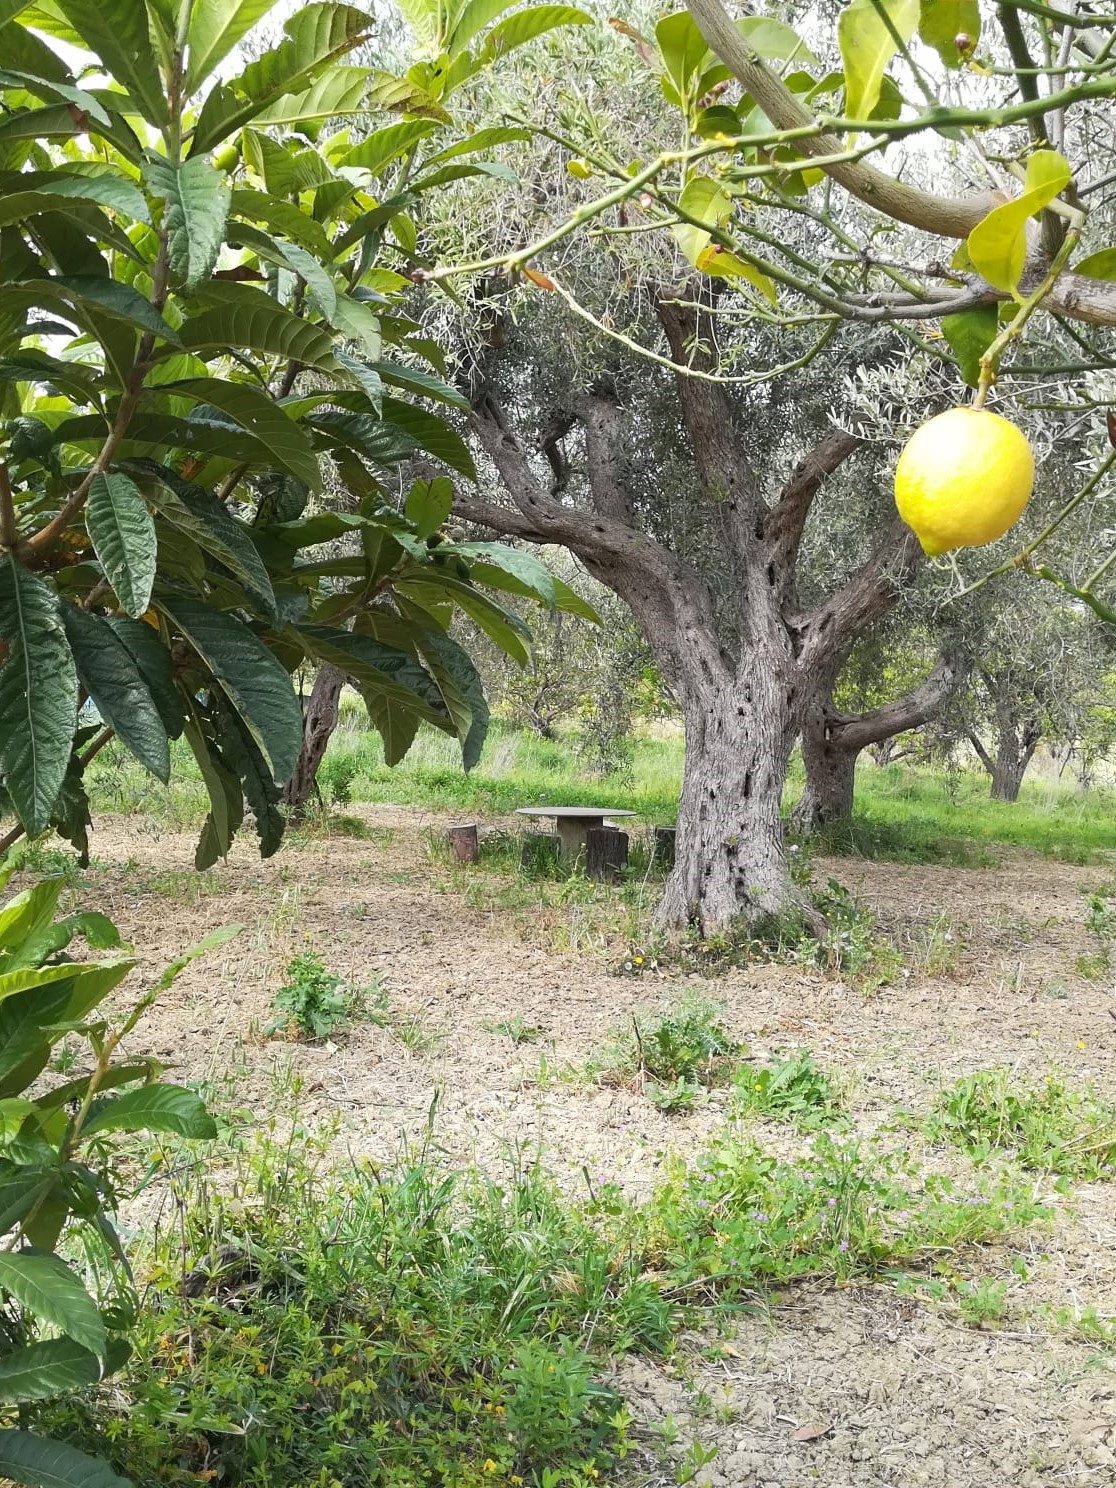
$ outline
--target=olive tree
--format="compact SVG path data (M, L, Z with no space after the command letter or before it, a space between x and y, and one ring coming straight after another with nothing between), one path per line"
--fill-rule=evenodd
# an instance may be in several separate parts
M505 501L459 499L459 510L498 531L536 542L562 542L632 605L685 707L689 762L679 817L679 861L661 909L664 920L717 924L794 905L783 856L777 803L791 743L832 693L835 663L862 628L884 610L919 551L910 534L895 526L853 575L836 575L825 602L803 612L793 582L802 531L821 484L848 460L857 444L843 428L823 436L785 487L774 488L744 455L728 392L736 366L723 367L724 326L750 320L817 332L819 346L846 324L888 327L920 358L948 371L955 400L969 382L981 404L1008 379L1091 374L1108 362L1096 328L1116 323L1111 255L1093 238L1086 207L1104 223L1103 125L1088 105L1116 91L1110 18L1007 3L983 37L977 5L855 0L840 13L835 33L818 17L809 44L781 21L750 14L736 24L716 0L694 0L691 9L660 20L652 39L620 24L654 87L678 110L675 138L651 135L635 159L618 157L588 104L536 126L584 192L569 212L494 253L438 266L422 277L434 283L505 273L540 299L550 294L609 341L671 372L693 463L693 490L723 517L717 531L738 579L739 618L728 644L716 625L705 575L640 524L640 491L626 473L641 435L637 410L590 378L565 400L566 435L541 439L551 449L571 432L584 443L589 503L552 486L508 402L485 374L471 376L472 428L508 493ZM662 235L705 283L660 277L642 337L583 302L564 268L565 245L590 228L607 242ZM1095 417L1080 442L1096 469L1064 513L1086 508L1105 477L1104 424ZM1061 578L1097 606L1110 561L1102 553L1079 580ZM890 146L903 171L876 163ZM1088 416L1097 399L1067 399ZM994 130L993 147L976 147L980 131ZM788 371L778 362L754 382Z

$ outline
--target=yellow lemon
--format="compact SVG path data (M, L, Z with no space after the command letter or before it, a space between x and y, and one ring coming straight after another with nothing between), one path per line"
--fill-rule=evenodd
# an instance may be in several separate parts
M1028 440L1016 426L994 412L962 406L938 415L917 429L900 454L895 477L895 495L899 514L917 535L926 554L933 556L961 547L985 545L998 539L1019 519L1030 497L1034 479L1034 458Z

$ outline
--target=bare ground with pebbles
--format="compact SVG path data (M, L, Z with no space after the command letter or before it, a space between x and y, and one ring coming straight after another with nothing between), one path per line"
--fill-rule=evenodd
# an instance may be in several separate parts
M632 1010L697 985L727 1005L726 1020L757 1056L800 1045L843 1080L859 1131L877 1130L900 1105L924 1109L942 1082L996 1064L1090 1082L1116 1100L1116 994L1110 981L1079 977L1075 958L1089 950L1083 894L1107 873L1018 856L979 870L849 862L820 864L870 905L907 955L907 973L871 998L817 971L765 965L714 979L618 976L622 945L606 950L579 905L533 913L489 875L471 880L430 858L422 831L446 825L434 815L388 807L358 807L366 837L313 838L262 864L242 845L226 865L198 878L192 872L193 839L132 821L101 823L84 903L110 912L152 971L216 925L238 920L246 931L217 954L191 967L131 1043L194 1078L225 1079L232 1100L258 1111L273 1103L279 1068L301 1075L304 1119L339 1118L345 1149L385 1155L423 1128L436 1094L438 1140L454 1156L497 1168L511 1142L536 1146L564 1182L613 1176L634 1194L650 1191L666 1151L695 1152L723 1118L716 1099L684 1118L666 1118L635 1094L567 1078ZM918 1302L885 1286L795 1290L767 1300L720 1336L685 1335L672 1361L623 1360L616 1373L646 1440L677 1433L676 1456L695 1438L718 1454L696 1480L715 1485L985 1488L1116 1484L1116 1358L1052 1322L1050 1308L1091 1306L1116 1319L1116 1185L1091 1184L1054 1197L1055 1220L969 1259L970 1273L1008 1281L1009 1317L996 1332L968 1327L951 1309ZM388 1028L361 1023L336 1044L317 1047L262 1038L286 962L310 940L334 971L360 984L380 977L396 1016L417 1033L409 1042ZM783 1154L795 1149L783 1128L760 1126L760 1139ZM541 1033L518 1044L495 1026L517 1018ZM671 1462L646 1468L653 1482L675 1482ZM1010 1268L1014 1257L1026 1260L1026 1281Z

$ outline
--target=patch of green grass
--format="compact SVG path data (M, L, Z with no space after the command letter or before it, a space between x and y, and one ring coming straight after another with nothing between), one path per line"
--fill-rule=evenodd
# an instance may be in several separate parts
M829 1133L819 1133L805 1153L787 1162L774 1159L752 1140L733 1133L720 1138L691 1166L677 1159L668 1164L668 1177L641 1214L648 1257L670 1276L672 1285L711 1296L767 1283L777 1285L809 1277L846 1279L929 1259L943 1249L992 1240L1047 1213L1034 1199L1029 1186L1010 1173L986 1172L969 1185L922 1169L906 1151L889 1150L875 1142L835 1140Z
M585 1487L607 1474L627 1451L628 1414L604 1375L607 1357L633 1350L669 1350L674 1309L641 1270L640 1256L618 1252L537 1167L514 1167L499 1182L442 1162L430 1151L415 1151L383 1169L366 1161L334 1169L327 1154L334 1132L314 1133L296 1122L287 1134L275 1130L233 1155L235 1182L218 1194L194 1164L180 1163L174 1224L148 1231L136 1264L147 1297L130 1366L103 1391L45 1413L69 1440L89 1440L100 1424L116 1468L146 1488L185 1488L205 1480L253 1488L404 1488L427 1483L476 1488L493 1481Z
M1091 1089L1073 1090L1051 1074L1038 1084L1024 1082L1007 1069L994 1069L963 1077L941 1092L924 1126L931 1139L953 1141L977 1158L985 1159L993 1152L1009 1152L1026 1168L1085 1180L1116 1177L1116 1107L1100 1099Z
M722 1023L723 1005L690 993L670 1008L633 1013L630 1023L617 1030L610 1042L589 1061L589 1073L603 1083L633 1085L668 1114L688 1109L707 1091L730 1079L741 1045Z
M545 1035L545 1029L540 1025L528 1024L519 1014L511 1018L481 1025L487 1030L506 1037L516 1046L536 1042Z
M833 1081L818 1068L809 1050L798 1050L774 1062L764 1065L744 1064L735 1073L732 1084L729 1110L731 1115L754 1114L789 1123L803 1130L831 1125L844 1121L840 1098Z

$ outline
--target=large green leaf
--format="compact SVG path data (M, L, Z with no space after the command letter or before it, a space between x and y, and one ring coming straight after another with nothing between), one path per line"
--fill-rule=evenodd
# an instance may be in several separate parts
M331 367L332 338L328 332L295 316L262 291L241 283L211 281L200 299L205 307L184 322L179 333L181 345L192 352L219 354L231 347L244 351L252 351L315 367Z
M944 64L951 69L959 68L971 53L979 38L981 29L980 10L978 0L920 0L919 34L922 41L936 50ZM968 45L960 50L957 43L958 37L968 38Z
M172 738L180 737L185 719L185 701L182 694L175 685L170 652L163 643L158 631L146 623L118 617L108 617L108 623L129 653L157 709L165 731Z
M336 287L328 272L314 256L297 243L278 241L257 227L243 223L235 223L228 232L228 242L250 249L261 260L286 269L302 278L313 303L324 319L332 323L337 303Z
M49 925L54 915L64 882L62 876L43 879L13 897L0 911L0 951L11 952L22 947L24 942L35 938ZM0 965L10 965L5 956Z
M382 699L385 706L390 705L445 730L451 719L437 687L412 655L377 642L368 636L325 625L305 625L296 632L309 653L319 661L334 665L352 678L367 701L370 695Z
M98 558L122 608L133 618L139 618L148 608L156 571L157 549L154 522L141 493L128 476L118 472L97 473L91 484L86 511L87 529Z
M302 717L289 675L254 633L234 616L185 598L158 598L156 603L195 648L230 699L254 740L269 760L276 780L282 783L291 778L302 743Z
M251 63L240 76L227 85L215 87L206 98L191 145L192 155L208 150L283 97L306 90L324 70L361 42L368 34L372 22L366 14L342 3L324 3L302 7L285 23L286 40Z
M192 95L236 45L276 4L278 0L194 0L188 35L189 61L187 80L187 93Z
M1028 159L1023 192L1020 196L992 210L972 231L966 241L971 263L987 282L1002 291L1016 295L1025 266L1027 252L1026 231L1029 218L1044 209L1072 180L1071 168L1063 155L1051 150L1036 150Z
M919 21L919 0L853 0L841 13L837 29L846 82L846 113L850 118L867 120L878 102L885 69L898 49L897 35L905 45L912 37ZM881 12L885 12L891 23L890 28Z
M372 133L341 156L338 165L347 168L361 168L375 175L421 140L436 130L438 126L433 120L402 120Z
M655 27L655 35L667 74L680 98L686 96L691 81L699 71L708 53L708 44L693 18L686 9L661 18Z
M24 1488L133 1488L131 1481L118 1476L108 1465L64 1443L45 1439L18 1430L0 1430L0 1472Z
M236 190L233 194L231 208L234 219L238 217L266 225L273 233L298 244L321 260L332 256L331 246L322 225L295 205L262 191Z
M417 537L424 539L429 538L443 525L452 510L453 496L452 482L446 476L430 480L419 479L413 483L405 504L405 517L415 526Z
M531 595L552 607L557 607L557 591L551 571L537 558L523 550L492 542L468 542L454 545L447 550L471 560L478 559L503 570L512 575L528 588Z
M979 385L982 358L996 337L999 328L997 304L991 304L944 317L941 324L942 332L955 355L963 378L968 385L975 388Z
M68 275L28 281L26 287L34 293L71 304L78 310L90 308L154 334L172 345L178 345L178 335L147 299L129 284L92 275Z
M394 424L372 415L325 410L310 415L306 421L321 437L321 442L328 447L340 446L379 464L396 464L414 452L417 442L410 434L402 432Z
M285 824L279 809L280 792L264 757L238 715L216 689L215 700L221 721L221 746L224 759L239 778L245 799L252 813L263 859L271 856L281 847Z
M277 616L275 596L267 570L245 528L228 511L212 492L184 481L172 471L153 462L135 462L131 468L148 476L145 486L148 497L157 512L228 569L244 587L249 596L265 617L274 620Z
M160 127L168 118L166 90L158 68L145 5L137 0L55 0L57 6L90 50L102 60L109 75L122 86L139 107L147 121Z
M84 1137L115 1130L161 1132L195 1140L212 1139L217 1135L216 1125L199 1096L193 1091L177 1085L150 1084L95 1103L82 1129Z
M69 206L107 206L131 220L145 222L150 221L145 198L127 177L113 173L102 175L69 175L60 170L56 173L40 172L8 175L0 201L0 226L22 222L39 213L54 212Z
M237 776L227 767L198 724L188 721L184 733L197 762L209 797L210 809L203 827L195 853L195 867L201 872L227 855L233 839L243 820L243 792Z
M218 408L241 427L265 444L278 464L316 491L321 485L320 467L306 431L264 390L253 384L228 382L215 379L191 379L160 386L160 392L187 397Z
M223 174L202 157L195 156L178 165L160 157L149 157L144 166L144 178L151 193L165 202L164 225L168 235L169 262L173 282L190 292L210 278L223 242L232 192Z
M556 28L574 25L593 25L593 17L584 11L568 5L549 4L530 7L516 12L486 34L482 55L486 60L494 60Z
M434 628L419 632L415 642L436 681L448 709L456 724L461 745L463 766L467 772L479 762L488 728L489 710L481 681L474 664L465 649L443 632Z
M308 89L301 92L288 94L254 117L254 125L265 128L291 128L298 125L355 113L362 108L370 76L369 69L353 66L334 66L315 80Z
M54 1327L101 1359L105 1357L107 1339L103 1320L95 1302L66 1263L55 1255L23 1252L0 1251L0 1286L41 1322Z
M472 455L461 436L439 416L417 405L390 397L384 397L382 406L384 418L406 433L433 456L472 481L478 478Z
M170 779L170 757L168 737L156 704L132 655L108 621L73 604L63 603L62 615L80 678L102 717L141 764L165 784Z
M98 1382L101 1377L101 1363L94 1354L69 1338L57 1338L34 1343L0 1358L0 1400L9 1405L51 1398Z
M0 668L0 717L5 721L0 743L0 762L7 791L26 831L33 837L46 829L69 762L78 698L77 674L61 620L59 603L53 592L10 553L0 554L0 636L7 645L7 659Z

